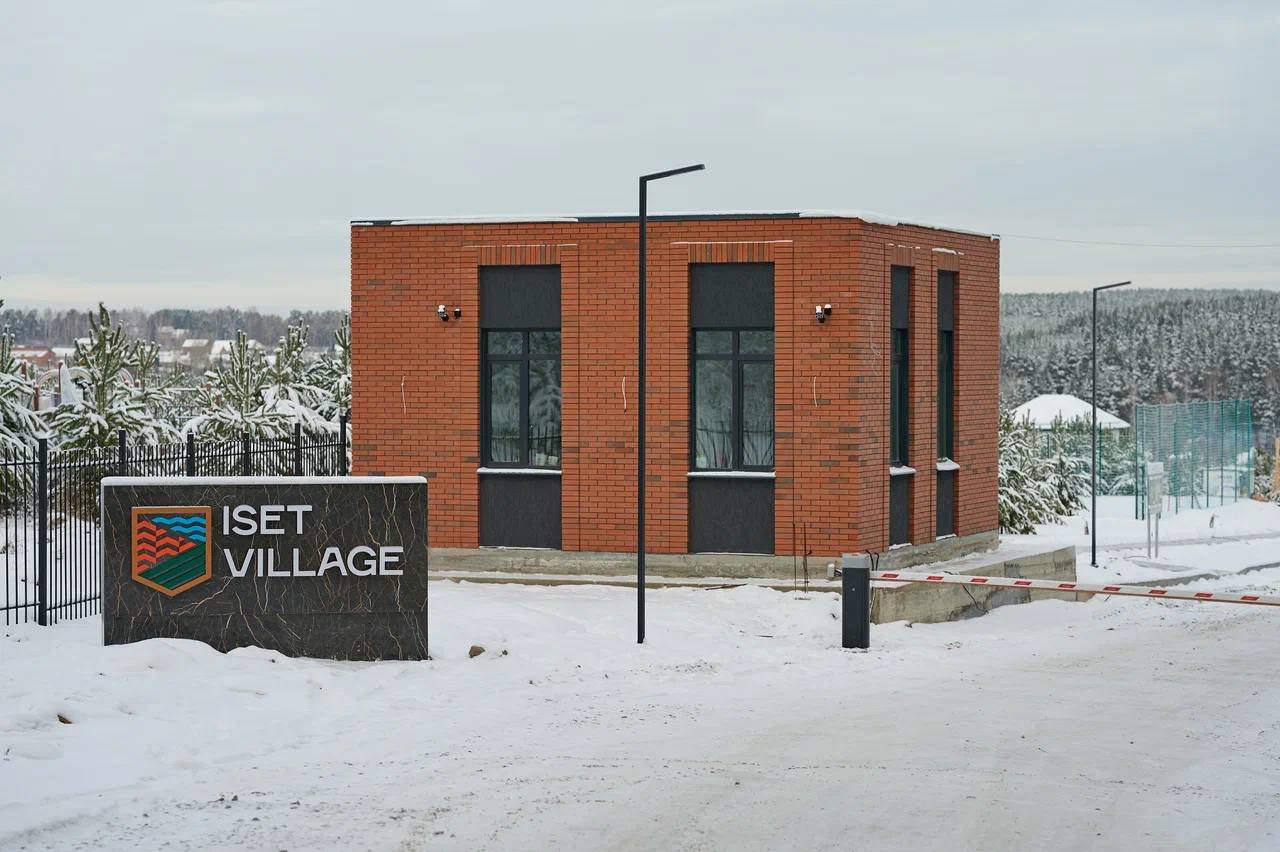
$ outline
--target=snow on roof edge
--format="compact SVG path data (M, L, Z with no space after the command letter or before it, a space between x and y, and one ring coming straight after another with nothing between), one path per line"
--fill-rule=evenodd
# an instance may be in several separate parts
M858 219L868 223L890 226L911 226L983 237L993 240L1001 239L998 234L944 225L915 221L867 210L808 210L799 212L800 218L845 218Z
M544 223L551 222L578 222L578 217L528 215L445 215L444 216L410 217L387 220L359 220L349 223L354 226L369 226L377 224L401 225L466 224Z
M649 217L670 219L707 217L744 218L763 217L832 218L856 219L872 224L891 226L911 226L983 237L996 241L1000 239L999 234L945 225L922 222L864 210L813 210L713 211L652 212ZM350 221L351 226L400 225L491 224L522 223L572 223L584 220L636 218L636 213L628 211L619 213L606 213L577 216L535 215L449 215L384 219L365 219Z

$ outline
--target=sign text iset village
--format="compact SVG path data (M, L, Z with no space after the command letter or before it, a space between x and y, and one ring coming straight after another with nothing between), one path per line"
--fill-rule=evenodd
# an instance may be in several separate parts
M258 577L323 577L329 570L345 576L401 576L404 547L396 545L380 545L376 547L356 545L344 553L339 547L329 546L323 551L318 566L303 566L299 547L292 548L289 554L267 547L248 548L238 555L229 547L220 547L232 577L241 578L252 573ZM233 507L223 506L221 516L221 533L225 536L284 535L291 533L304 534L304 518L314 509L312 505L291 505L271 504L259 506L240 504Z

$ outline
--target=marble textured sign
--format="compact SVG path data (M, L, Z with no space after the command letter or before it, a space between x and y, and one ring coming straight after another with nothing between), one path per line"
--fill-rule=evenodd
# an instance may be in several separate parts
M159 637L194 638L223 651L257 645L291 655L351 660L420 659L427 657L427 483L419 477L240 478L156 478L108 477L102 483L104 645Z

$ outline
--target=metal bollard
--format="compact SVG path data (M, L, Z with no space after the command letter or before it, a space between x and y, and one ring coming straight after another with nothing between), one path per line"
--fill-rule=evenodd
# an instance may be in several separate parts
M842 579L842 648L868 649L870 644L871 594L871 557L867 554L844 554L841 561Z

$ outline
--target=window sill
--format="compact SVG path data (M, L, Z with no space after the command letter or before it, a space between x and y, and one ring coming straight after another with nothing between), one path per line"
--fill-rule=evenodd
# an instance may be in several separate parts
M699 470L687 472L687 477L692 478L740 478L763 479L774 479L776 474L772 471L751 471L729 470Z
M908 466L904 466L890 465L889 472L891 477L910 475L913 475L917 472L916 469Z
M476 472L481 475L529 475L560 476L562 472L558 469L536 468L505 468L479 467Z
M957 471L961 469L958 463L948 458L938 460L936 467L936 471Z

